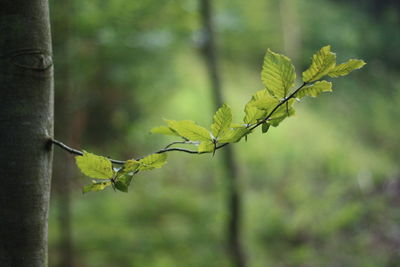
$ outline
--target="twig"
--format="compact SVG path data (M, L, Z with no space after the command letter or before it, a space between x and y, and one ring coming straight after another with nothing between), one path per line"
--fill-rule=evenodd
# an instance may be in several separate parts
M194 142L186 141L174 141L163 148L151 154L160 154L175 151L187 153L192 154L201 154L212 153L205 151L200 152L195 150L191 150L182 148L170 147L176 144L195 144ZM264 123L267 122L280 106L286 103L291 99L295 97L295 95L308 83L304 82L303 84L294 91L287 97L277 104L265 118L254 125L252 127L248 128L248 132L246 134L250 132ZM73 154L79 155L83 156L83 152L72 148L57 140L51 139L52 143L69 152ZM108 159L115 164L121 165L125 164L126 161L112 159ZM214 151L223 148L231 143L224 143L215 147ZM139 160L145 157L140 157L134 160Z
M264 123L268 121L268 120L278 108L282 105L286 103L298 93L307 83L305 81L303 84L294 91L289 96L285 98L276 106L272 110L265 118L250 128L249 127L249 131L250 131L256 128Z
M67 151L73 154L82 156L83 154L83 152L72 148L57 140L53 139L49 140L54 144ZM112 163L116 164L121 165L125 164L125 161L112 159L109 159Z

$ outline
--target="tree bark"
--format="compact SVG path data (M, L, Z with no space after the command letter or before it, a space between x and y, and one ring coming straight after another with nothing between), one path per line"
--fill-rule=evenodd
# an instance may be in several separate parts
M227 236L229 252L232 260L233 266L242 267L246 266L245 256L241 244L240 228L241 218L241 202L238 178L237 164L234 156L234 152L231 146L228 146L218 152L221 153L223 162L222 166L224 174L227 178L227 191L228 213L229 215L227 229ZM214 34L214 27L212 19L212 7L209 0L200 0L201 6L201 15L203 22L204 39L203 42L203 50L211 85L214 100L216 108L221 107L223 103L222 88L220 76L217 61L217 53Z
M5 267L47 267L47 225L52 159L51 145L48 141L53 133L53 76L51 42L48 4L47 0L2 0L0 6L0 121L0 266Z

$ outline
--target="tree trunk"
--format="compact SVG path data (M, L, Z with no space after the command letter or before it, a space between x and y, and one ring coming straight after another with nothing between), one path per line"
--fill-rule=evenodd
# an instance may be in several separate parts
M279 3L280 14L281 22L281 26L283 38L283 42L285 54L291 58L293 62L299 62L299 53L301 50L301 31L300 22L298 18L298 4L299 4L297 0L280 0Z
M51 54L51 43L48 4L47 0L2 0L0 4L0 119L0 177L1 181L0 192L0 266L5 267L47 267L47 226L50 184L52 157L49 140L53 132L53 72Z
M222 166L223 171L227 178L227 190L228 196L227 200L228 204L228 213L229 215L227 229L227 236L229 252L233 263L233 266L242 267L246 266L244 253L241 244L240 232L241 212L241 201L238 181L237 162L236 164L233 150L231 146L228 146L218 152L222 154L223 162ZM213 95L216 108L222 107L223 102L221 80L220 78L217 61L217 53L214 35L214 28L212 20L212 7L209 0L200 0L201 4L201 14L203 22L204 37L203 50L211 85Z

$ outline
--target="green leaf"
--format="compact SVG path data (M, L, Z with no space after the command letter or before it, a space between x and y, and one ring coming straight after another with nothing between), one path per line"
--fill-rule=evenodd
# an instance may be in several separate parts
M224 133L224 134L219 140L220 143L232 143L239 142L243 136L244 136L250 133L250 132L247 128L243 127L239 128L234 128Z
M273 114L268 121L269 124L275 127L276 127L285 119L295 114L295 109L294 111L293 105L295 101L295 99L290 99L285 103L280 106Z
M83 187L83 193L86 193L92 191L101 191L105 189L107 187L111 185L111 183L110 181L106 182L100 182L92 181L92 183L91 185L87 185Z
M213 142L210 140L208 141L203 141L199 144L198 148L198 152L210 152L214 151L215 146Z
M253 124L264 117L265 117L266 113L265 111L258 109L251 104L253 103L247 103L245 107L245 112L244 123L247 125Z
M129 172L133 172L139 167L140 163L140 162L134 159L130 159L132 160L127 160L123 166L123 168L124 172L129 173Z
M270 124L266 123L263 123L262 126L262 133L267 133L270 127Z
M332 84L333 83L322 80L324 81L318 81L313 84L305 86L296 93L295 97L297 98L301 98L305 96L316 97L321 93L324 92L331 92L332 90Z
M271 112L280 102L280 100L276 98L269 95L267 97L267 95L262 98L256 100L252 102L252 105L257 108L263 110L267 113Z
M232 122L232 113L230 107L224 104L221 108L218 109L213 118L214 118L214 122L211 126L211 130L214 137L214 138L218 139L219 136L223 135L226 131L230 129L230 126Z
M126 185L127 186L129 186L133 178L133 175L129 174L127 174L122 176L117 180L120 181Z
M119 190L120 191L127 193L128 191L128 187L124 182L120 181L116 181L114 184L115 188Z
M168 155L164 153L162 154L152 154L144 158L139 160L140 165L138 168L139 171L151 170L157 168L161 168L166 162L167 156Z
M284 98L287 94L289 89L293 86L296 76L294 67L292 64L290 59L283 55L275 53L268 49L264 58L263 68L261 74L262 81L266 88L271 94L280 99Z
M251 100L248 102L252 102L259 99L263 98L267 96L271 96L270 92L266 89L261 89L263 90L258 90L253 96L252 94Z
M188 120L178 121L171 120L167 120L168 125L182 137L192 141L204 141L211 140L211 136L210 132L206 129L196 124L192 121Z
M366 63L362 60L355 59L351 59L345 63L343 63L334 67L328 74L331 77L335 77L344 76L350 73L351 71L362 68Z
M247 124L241 123L231 123L230 128L242 128L247 126Z
M269 119L268 128L270 124L271 125L277 127L281 121L282 121L287 117L293 114L294 114L294 109L292 107L293 102L294 104L294 99L289 99L286 103L281 105L278 109L276 109ZM251 104L258 109L263 110L265 113L264 117L270 114L281 102L280 100L276 98L269 95L265 95L264 97L256 100ZM267 132L267 128L264 124L262 130L262 131L266 130Z
M117 181L114 184L115 188L119 190L120 191L124 192L128 192L128 188L133 178L133 173L128 173L119 177Z
M157 126L159 127L155 127L150 130L151 133L160 134L176 136L180 136L177 133L168 127L166 126Z
M295 114L295 110L293 109L288 109L290 110L286 113L269 120L269 124L273 126L274 127L280 126L279 125L282 121L288 117L293 116Z
M112 164L110 160L104 157L100 156L84 151L82 156L76 156L76 162L78 167L79 167L83 174L92 178L103 179L109 179L113 177L114 172L112 168Z
M244 110L245 112L244 122L246 125L253 124L258 122L258 120L262 119L266 116L266 112L262 110L260 110L255 107L254 107L253 103L258 100L266 97L270 97L270 96L269 92L265 89L257 91L254 95L253 95L251 99L246 105Z
M329 46L322 47L317 53L313 55L312 60L311 66L307 70L303 72L303 81L309 83L307 82L312 82L317 80L321 78L331 72L335 66L336 62L336 55L330 51L331 46L327 45Z
M123 166L117 173L117 177L122 176L126 174L132 173L136 171L141 164L140 163L140 162L133 159L129 160L127 160Z

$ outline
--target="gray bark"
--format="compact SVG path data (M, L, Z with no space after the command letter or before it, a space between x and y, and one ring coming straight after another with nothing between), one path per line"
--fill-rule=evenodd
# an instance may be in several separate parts
M0 267L42 267L47 266L47 226L52 156L49 139L53 134L53 72L51 54L51 43L48 4L48 0L2 0L0 6L0 152Z

